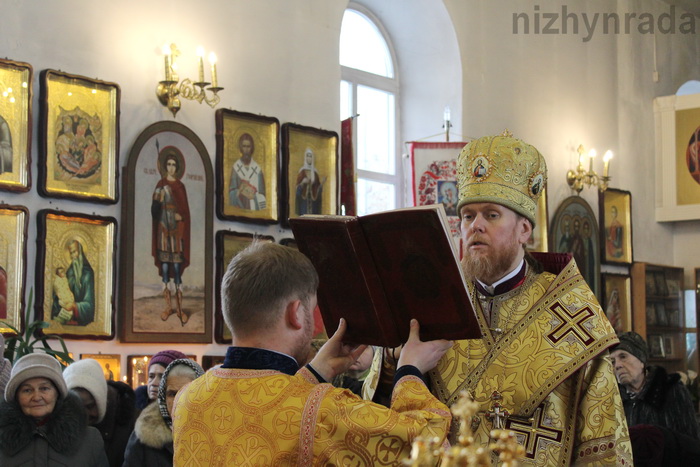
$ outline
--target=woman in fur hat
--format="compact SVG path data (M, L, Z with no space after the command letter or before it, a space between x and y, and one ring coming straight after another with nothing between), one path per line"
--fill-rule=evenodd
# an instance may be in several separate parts
M173 439L171 414L173 402L178 391L183 387L204 373L203 369L195 361L188 359L176 359L169 364L163 374L159 387L157 401L150 404L142 411L136 422L134 430L130 438L126 449L123 467L138 467L142 466L157 467L169 467L173 465Z
M54 357L41 353L25 355L17 361L12 369L10 379L5 389L5 400L0 405L0 463L3 467L20 466L54 466L63 465L109 467L103 447L102 439L97 429L87 426L87 418L80 399L68 391L62 375L61 365Z

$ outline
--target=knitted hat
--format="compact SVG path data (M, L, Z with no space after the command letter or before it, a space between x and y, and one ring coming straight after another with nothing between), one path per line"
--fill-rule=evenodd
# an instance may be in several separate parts
M638 358L642 363L646 365L648 358L649 352L647 344L641 336L635 332L625 332L618 335L620 342L617 346L611 347L610 351L623 350Z
M3 357L4 353L5 344L4 340L4 336L0 333L0 394L4 393L5 388L9 380L11 374L12 364L8 359Z
M39 377L46 378L52 381L59 393L59 398L64 398L67 394L67 388L62 375L62 368L60 363L53 357L44 353L33 353L24 356L17 360L12 369L10 378L4 392L5 400L9 402L14 401L18 389L23 382L30 379Z
M63 376L68 389L82 388L88 391L93 397L96 403L98 411L98 423L102 421L106 412L108 387L105 378L104 372L100 364L95 359L84 359L73 363L67 367L63 373Z
M167 367L173 361L179 359L186 359L187 357L185 354L176 350L164 350L157 353L150 358L149 365L149 370L152 365L156 363L160 364L164 367Z
M547 177L546 161L536 148L516 138L506 131L503 135L482 137L472 141L463 148L458 158L457 167L460 199L457 208L458 213L465 204L476 203L494 203L502 205L529 219L535 225L535 209L539 197L546 185Z

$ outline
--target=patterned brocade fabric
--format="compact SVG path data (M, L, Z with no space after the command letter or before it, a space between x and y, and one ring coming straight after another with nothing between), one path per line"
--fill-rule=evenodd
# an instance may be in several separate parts
M632 466L632 450L620 396L607 348L617 342L615 332L604 315L595 297L572 262L557 276L547 273L535 274L528 270L524 283L515 289L494 297L480 295L472 285L470 289L483 335L482 339L457 341L429 374L433 393L450 407L455 402L462 390L467 390L481 406L480 415L472 424L476 442L483 447L488 445L495 412L508 412L508 417L501 418L506 429L513 430L526 453L520 464L528 466L607 465ZM490 311L494 321L487 325L484 310ZM367 380L377 381L371 373Z
M292 376L273 370L217 368L194 381L178 397L174 410L174 466L181 466L305 466L350 465L364 466L401 465L401 460L409 457L412 441L416 436L445 437L451 418L447 407L430 394L424 383L418 378L410 376L401 379L394 391L392 410L360 399L347 390L337 389L328 384L319 384L305 367Z

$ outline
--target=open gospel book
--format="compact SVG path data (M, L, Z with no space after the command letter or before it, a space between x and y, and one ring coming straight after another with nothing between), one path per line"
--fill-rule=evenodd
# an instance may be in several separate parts
M394 347L408 340L410 319L415 318L420 322L420 336L422 340L479 338L481 335L456 252L443 206L439 204L393 210L362 216L303 215L289 220L300 251L310 258L320 277L318 300L325 327L331 333L336 329L341 317L346 319L348 327L345 337L346 342Z

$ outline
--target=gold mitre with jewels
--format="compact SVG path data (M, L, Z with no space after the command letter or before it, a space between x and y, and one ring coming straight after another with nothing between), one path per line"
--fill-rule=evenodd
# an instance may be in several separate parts
M536 148L514 137L507 131L501 135L481 137L468 143L462 150L458 158L457 168L459 197L458 213L465 204L490 202L502 205L529 219L535 225L535 210L538 199L546 185L547 171L545 159Z

